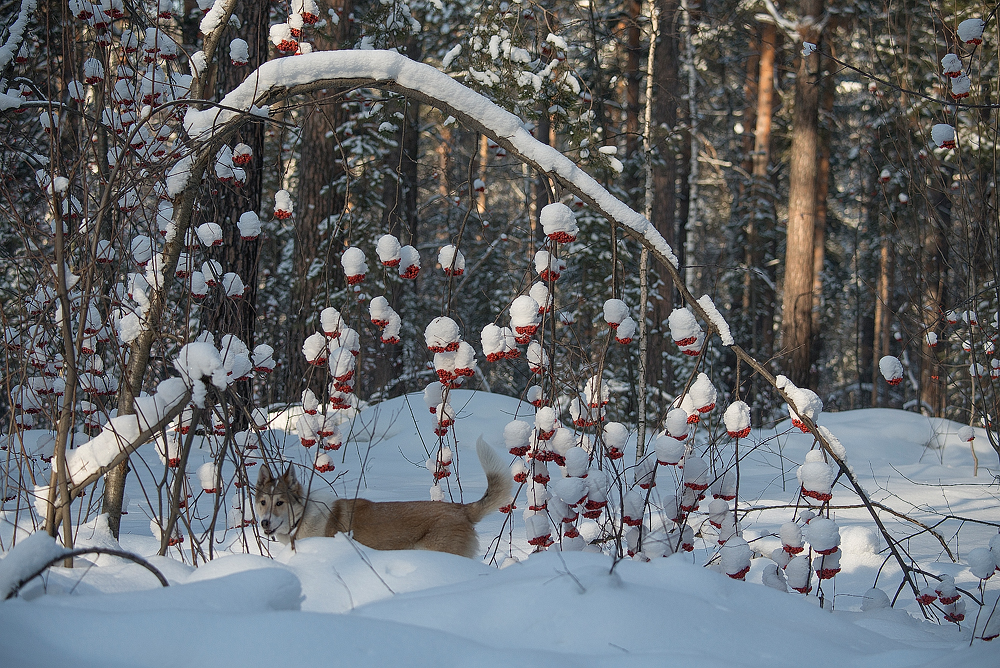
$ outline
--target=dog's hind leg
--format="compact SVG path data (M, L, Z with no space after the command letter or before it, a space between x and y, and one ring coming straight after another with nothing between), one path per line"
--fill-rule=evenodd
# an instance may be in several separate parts
M438 526L415 543L414 547L418 549L446 552L470 558L476 558L479 546L478 537L475 530L471 525L459 524Z

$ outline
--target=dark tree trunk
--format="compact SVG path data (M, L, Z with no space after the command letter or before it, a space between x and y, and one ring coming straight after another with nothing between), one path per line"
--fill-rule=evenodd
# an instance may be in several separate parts
M782 306L782 344L789 361L787 365L788 375L795 384L805 387L810 381L810 364L815 244L816 192L819 140L818 129L819 88L816 77L820 57L814 52L808 56L799 55L796 78L790 165L788 218L786 237L786 251ZM815 26L823 10L823 0L800 0L800 12L803 41L816 44L820 38Z

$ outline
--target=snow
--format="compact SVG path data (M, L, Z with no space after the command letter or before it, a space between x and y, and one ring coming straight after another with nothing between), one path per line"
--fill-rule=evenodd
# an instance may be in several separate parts
M689 395L696 409L700 412L706 412L715 406L717 398L717 391L706 373L700 372L691 386L689 391Z
M723 416L723 420L730 435L738 433L751 426L751 414L749 405L742 401L734 401L726 410Z
M971 18L963 21L958 25L957 32L959 39L968 44L976 44L980 43L985 25L984 21L979 18Z
M932 126L932 141L940 148L954 147L955 139L955 130L953 126L949 124L936 124Z
M449 244L441 248L438 255L438 263L447 274L461 275L465 269L466 263L464 255L459 249L454 246Z
M385 265L390 266L397 266L401 260L401 246L399 240L393 235L386 234L379 238L376 245L376 251L381 262Z
M20 583L35 572L40 565L60 556L64 551L61 545L57 544L53 538L43 531L39 531L18 542L0 562L0 603L9 596Z
M556 239L558 241L575 239L579 232L579 228L575 220L575 215L569 207L562 203L556 202L542 207L539 217L545 236L550 236L561 233L567 236Z
M714 328L715 328L724 346L732 346L734 341L728 324L716 307L710 296L706 294L697 300L697 302L705 312Z
M199 25L199 29L207 38L221 25L226 16L236 4L235 0L215 0L208 12L206 12Z
M514 299L510 307L511 325L512 328L537 326L541 321L538 302L529 295L520 295Z
M693 313L687 308L681 307L673 310L668 317L668 325L670 329L672 339L679 345L684 345L696 338L702 331Z
M895 384L903 378L903 368L901 363L896 357L886 355L879 359L879 369L885 380L891 384Z
M0 72L6 71L7 67L14 58L20 48L30 16L35 10L37 6L37 0L22 0L17 17L7 28L7 38L5 42L0 48Z
M252 212L245 212L239 217L238 226L241 238L245 240L256 238L260 235L262 228L262 224L257 214Z
M427 326L424 332L425 342L428 348L433 352L443 352L443 349L453 345L461 340L460 330L456 322L448 316L440 316L433 319Z
M619 299L609 299L604 302L603 310L604 318L607 323L613 327L619 325L625 318L629 316L629 309L625 302Z
M793 409L798 416L807 417L815 422L823 409L823 402L815 393L810 390L803 388L799 388L792 383L788 378L779 374L776 378L776 384L778 388L784 391L791 401L789 408Z
M236 38L230 42L230 57L232 62L246 64L249 60L249 48L247 43L244 39Z
M797 473L797 477L802 486L806 490L820 494L829 494L838 469L825 462L823 450L812 450L807 454L805 463L800 466Z
M345 250L341 257L341 262L345 275L349 277L364 276L368 270L365 254L359 247L351 246Z
M864 510L835 509L841 552L824 559L824 569L837 559L842 572L822 586L835 612L818 609L814 574L812 597L775 590L781 572L767 557L751 556L745 583L727 578L719 558L705 567L716 551L716 536L687 538L697 549L647 563L586 552L547 552L529 556L521 516L494 513L479 524L482 554L493 536L503 536L498 565L507 558L504 522L516 524L510 537L516 560L503 569L474 560L432 552L376 552L352 543L344 536L299 540L296 551L270 543L271 558L241 552L244 534L255 549L254 531L219 533L216 560L194 569L179 560L182 553L150 558L172 583L164 590L145 569L108 557L74 570L51 568L45 583L31 582L20 599L0 603L0 666L172 666L184 663L224 667L272 664L294 668L328 663L431 666L452 665L669 666L681 657L693 665L797 667L817 661L830 666L914 667L947 664L955 668L995 665L998 647L969 637L977 606L969 602L962 628L925 622L909 591L889 608L900 574L891 560L883 569L884 548ZM971 453L956 435L960 425L901 411L872 409L821 415L867 475L885 485L887 504L895 494L918 506L942 505L940 481L947 483L948 510L993 522L994 506L983 503L981 479L971 477ZM420 439L430 440L434 423L421 408L415 421L409 408L424 405L418 394L374 405L341 427L350 446L336 469L349 477L335 484L338 492L380 500L426 499L431 475L411 463L427 460ZM499 447L500 433L520 431L528 444L535 408L510 397L452 389L449 397L456 414L453 475L437 489L448 498L445 483L461 473L466 501L478 497L485 482L470 449L479 433ZM802 462L814 439L787 428L788 421L752 435L763 442L741 477L741 503L771 506L795 502L788 461ZM779 548L793 511L787 508L748 515L742 537L757 554ZM950 574L959 586L972 592L980 583L964 564L951 564L927 535L912 537L907 548L929 572ZM147 557L156 553L147 518L134 505L123 521L122 546ZM963 559L971 567L991 538L1000 552L1000 538L993 527L963 527ZM791 586L803 586L814 565L803 555L785 571ZM210 448L196 443L188 471L193 476L211 457ZM116 545L109 535L81 527L82 542ZM834 504L858 503L849 490L838 485ZM549 467L565 504L579 488L563 490L557 469ZM609 490L602 472L592 469L585 481ZM12 515L0 522L0 540L10 541ZM805 528L811 543L823 522L817 517ZM661 468L655 498L675 469ZM986 601L995 600L998 582L986 581ZM134 471L148 483L163 471ZM662 543L644 544L643 551L653 555ZM552 531L539 512L538 532ZM268 433L283 439L281 424ZM896 531L911 533L911 525L898 524ZM527 507L522 490L518 511ZM129 494L141 499L138 485Z

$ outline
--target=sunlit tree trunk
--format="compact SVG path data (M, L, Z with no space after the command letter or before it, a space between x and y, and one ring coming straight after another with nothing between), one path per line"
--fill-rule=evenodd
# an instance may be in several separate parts
M816 83L819 61L818 52L805 56L799 54L795 89L789 181L789 195L785 266L782 305L782 345L789 360L786 366L789 376L797 385L804 386L810 382L810 349L811 341L815 242L816 194L815 190L818 172L819 135L818 130L819 88ZM804 42L816 44L820 38L816 24L823 10L823 0L802 0L800 4L800 31Z

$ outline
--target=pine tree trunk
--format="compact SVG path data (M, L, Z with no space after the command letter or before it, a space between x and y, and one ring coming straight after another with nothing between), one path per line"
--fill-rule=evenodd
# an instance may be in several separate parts
M814 241L813 274L813 303L811 323L811 344L810 369L817 369L811 376L811 386L818 387L819 377L817 366L823 350L821 319L823 303L823 271L825 260L826 230L830 173L831 141L835 92L835 80L824 71L831 61L824 58L821 74L822 98L822 130L820 136L820 152L816 188L816 211Z
M945 232L951 225L951 202L946 192L937 192L931 203L933 207L932 214L924 225L923 237L921 246L924 284L922 318L925 332L932 332L939 337L943 334L942 317L945 307L948 266L948 241ZM928 346L926 339L918 342L921 350L927 352L921 356L920 383L920 400L922 408L937 416L943 416L943 400L944 396L941 366L934 349Z
M817 84L818 54L814 52L808 56L799 55L796 80L790 164L788 217L786 237L786 251L782 306L782 347L791 360L787 365L788 374L794 383L803 387L810 382L810 354L814 272L813 268L815 231L819 137L818 126L819 88ZM800 0L800 22L803 41L816 44L820 36L815 26L823 9L823 0Z
M677 13L678 0L657 0L659 4L659 35L654 58L654 89L651 127L655 130L653 182L653 204L651 222L668 243L676 249L676 212L677 146L673 132L677 125L679 97ZM669 333L665 328L666 320L674 305L674 286L669 276L661 275L659 279L658 298L654 299L653 314L653 327L650 333L648 354L649 364L648 376L666 391L671 393L673 382L673 369L665 357L670 345Z
M874 341L877 347L873 354L871 406L885 405L885 401L880 398L880 389L884 380L881 375L878 362L883 356L890 354L891 337L892 299L894 266L895 254L890 234L881 236L882 241L879 253L879 274L876 289L876 297L874 327Z
M307 386L319 397L324 396L327 377L307 364L301 350L302 341L318 329L317 307L324 305L319 297L326 291L342 288L345 280L338 260L342 250L329 235L339 221L345 206L344 197L334 185L345 173L338 138L333 134L345 118L338 96L324 91L314 95L311 104L304 105L301 129L299 182L293 222L295 232L288 327L281 357L285 364L283 397L294 401ZM342 21L330 35L317 35L314 40L317 49L336 50L350 38L348 22ZM347 5L342 15L347 16L352 8Z

